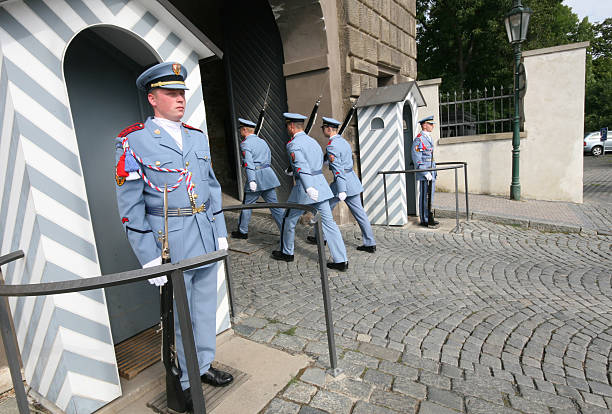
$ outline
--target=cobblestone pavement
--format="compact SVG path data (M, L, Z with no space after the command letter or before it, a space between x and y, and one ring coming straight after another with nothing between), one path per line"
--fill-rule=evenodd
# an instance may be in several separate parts
M375 255L354 250L361 243L358 227L348 225L342 229L349 254L350 268L346 273L329 272L339 364L345 373L336 378L324 374L329 363L319 276L314 246L298 242L306 237L307 226L298 226L295 262L278 262L269 258L272 249L277 249L278 233L271 219L254 214L248 241L230 240L232 270L238 315L234 329L240 335L287 351L312 355L316 363L303 371L262 411L268 413L419 413L609 413L612 408L612 287L612 236L553 233L483 222L464 224L460 235L431 230L411 232L402 228L374 227L379 249ZM227 214L229 228L235 228L237 215Z
M595 203L603 203L612 204L612 154L607 154L599 157L587 156L584 157L583 194L584 202L588 204Z

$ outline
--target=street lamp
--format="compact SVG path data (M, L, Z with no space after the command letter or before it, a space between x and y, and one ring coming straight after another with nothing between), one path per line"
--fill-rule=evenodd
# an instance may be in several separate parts
M512 179L510 189L510 198L513 200L520 200L519 162L520 149L520 124L519 101L519 70L521 55L521 44L526 38L527 30L530 16L532 12L530 8L522 6L521 0L514 0L514 5L505 18L505 26L509 41L514 47L515 64L514 65L514 104L515 110L512 145Z

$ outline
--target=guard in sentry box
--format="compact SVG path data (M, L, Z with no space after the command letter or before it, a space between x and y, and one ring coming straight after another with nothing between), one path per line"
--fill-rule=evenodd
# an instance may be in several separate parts
M350 145L342 136L338 134L338 129L341 123L333 118L327 117L322 117L322 130L325 137L329 138L326 149L326 155L329 167L333 174L335 180L329 185L335 197L329 200L331 211L340 201L344 201L360 226L363 241L363 245L357 247L357 250L373 253L376 251L376 243L369 220L361 202L360 195L363 191L362 185L357 175L353 169L352 149ZM316 244L316 238L313 236L307 236L307 243Z
M260 196L268 203L277 203L277 197L275 188L281 186L279 181L271 166L271 152L268 144L254 133L256 124L249 120L238 117L240 135L242 140L240 144L240 148L242 160L242 164L245 169L247 177L244 190L244 200L243 204L254 204ZM232 238L243 239L248 239L248 226L251 218L252 210L246 209L241 212L238 224L238 230L231 232ZM284 213L284 209L278 208L272 208L270 211L280 231Z

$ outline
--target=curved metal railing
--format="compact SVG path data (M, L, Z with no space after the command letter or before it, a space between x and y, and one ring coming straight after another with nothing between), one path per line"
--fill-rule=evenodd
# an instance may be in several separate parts
M131 283L169 274L173 283L175 300L185 353L189 381L192 390L200 388L201 382L186 292L183 275L184 271L223 260L225 265L231 316L234 316L234 297L227 250L222 250L172 263L164 264L153 267L94 277L56 282L19 285L4 285L0 269L0 330L8 362L20 414L30 413L19 364L19 352L8 302L9 296L41 296L83 291ZM331 371L332 375L337 376L341 371L337 366L337 359L326 265L320 216L316 208L310 205L287 203L259 203L250 205L237 205L225 207L222 211L238 211L248 209L274 208L297 209L314 213L313 222L318 248L318 257L326 322ZM193 413L206 414L204 394L192 392ZM25 257L23 251L19 250L0 257L0 266Z

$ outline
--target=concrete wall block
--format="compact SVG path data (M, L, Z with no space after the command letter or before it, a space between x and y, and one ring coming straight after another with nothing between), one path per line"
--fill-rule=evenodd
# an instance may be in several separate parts
M405 54L401 54L401 64L400 73L405 76L411 76L415 75L411 72L411 62L415 60L409 56Z
M360 20L359 12L361 5L358 0L345 0L345 10L347 22L351 25L355 27L360 27Z
M408 42L408 46L407 51L408 49L408 55L415 59L417 58L417 46L416 39L412 37L407 37Z
M383 14L382 13L382 0L371 0L372 7L375 12L379 15Z
M359 74L351 73L350 75L349 73L350 83L350 95L353 96L359 96L361 92L361 74Z
M360 77L360 93L365 89L371 88L370 87L370 76L363 74L361 74Z
M399 25L399 18L401 7L394 1L392 1L390 7L390 20L395 26Z
M369 24L367 16L368 7L362 2L360 2L359 13L359 28L363 31L368 32L369 30L368 31Z
M391 54L392 49L388 46L378 43L378 62L386 65L391 66L392 64L392 58Z
M410 36L415 37L416 37L416 18L410 15L409 17L408 24L407 28L405 28L406 31Z
M376 64L378 61L378 42L377 40L373 38L368 36L365 41L365 59L370 62Z
M373 76L378 76L378 70L377 66L355 57L351 57L350 60L350 64L351 72L356 73L360 73L367 74ZM374 42L374 46L376 50L376 45Z
M347 31L346 31L348 38L349 54L363 58L364 56L364 35L357 30L351 27L347 27Z
M370 34L376 39L380 39L381 33L382 18L379 16L374 12L372 14L372 19L371 30Z
M412 16L416 16L416 0L401 0L404 5L409 12Z
M389 45L394 48L398 48L398 40L399 30L396 26L392 25L391 24L389 31Z
M396 50L392 50L391 53L392 66L397 68L400 69L402 64L402 58L403 54Z
M382 16L388 20L390 20L391 8L391 4L392 0L382 0Z
M380 40L384 43L389 43L389 38L390 24L386 19L382 19L381 24L381 33Z

